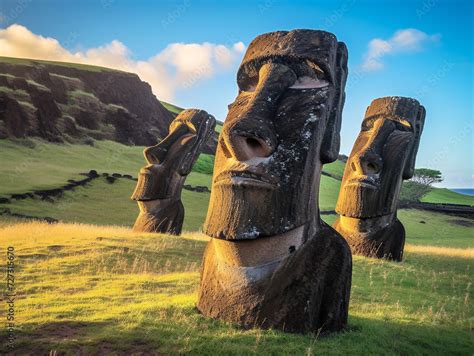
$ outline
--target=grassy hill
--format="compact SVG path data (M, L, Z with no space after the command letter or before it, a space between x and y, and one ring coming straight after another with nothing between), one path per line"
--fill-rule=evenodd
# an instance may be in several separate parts
M123 145L112 141L94 141L94 145L53 144L37 139L30 139L26 140L0 140L0 152L2 164L0 168L0 197L7 194L24 192L36 189L49 189L65 183L69 179L79 179L81 173L94 169L101 172L128 174L136 177L139 170L144 164L143 151L144 147ZM209 185L210 177L195 171L207 172L212 171L213 157L202 153L194 171L189 178L189 183L195 185Z
M93 72L125 72L115 69L93 65L67 62L55 61L42 60L21 58L7 57L0 56L0 62L5 63L32 67L38 64L42 64L59 66L68 68L72 68L82 70Z
M461 204L468 205L474 205L474 197L460 194L445 188L435 188L426 194L421 200L422 202L439 203Z
M400 210L398 214L407 231L406 258L401 264L354 256L353 279L348 332L324 337L313 335L293 335L271 330L254 329L243 331L234 325L202 317L195 309L201 259L207 238L198 232L207 212L209 194L183 190L185 210L184 236L177 237L155 234L134 234L130 229L138 213L137 205L129 199L135 185L135 181L120 178L110 185L102 176L84 187L78 187L51 202L34 199L15 200L0 206L25 215L54 217L65 222L53 225L0 215L0 249L13 244L17 258L16 354L78 353L91 354L114 352L121 354L139 353L270 354L469 354L474 348L470 330L474 316L470 298L474 252L472 245L472 220L443 214L411 209ZM69 179L83 178L79 173L95 169L100 172L129 174L135 177L143 164L142 147L128 146L109 141L94 141L93 145L54 144L30 139L26 140L0 140L0 196L61 186ZM333 211L339 190L344 164L338 161L324 167L320 190L320 206L323 211ZM210 186L214 156L201 155L186 184ZM330 224L336 219L336 215L324 214L323 219ZM0 342L0 355L6 352L4 344ZM5 338L6 330L1 328L0 339Z
M149 84L141 81L138 75L102 67L72 63L0 57L0 133L0 137L5 138L40 137L51 142L66 142L79 144L96 140L110 140L129 145L150 145L155 143L157 138L162 138L167 134L169 124L174 116L157 100Z
M313 334L295 335L272 330L253 329L244 331L231 324L202 317L195 309L201 259L207 237L195 233L177 237L154 234L134 234L129 229L86 225L29 223L0 228L0 243L3 248L14 243L18 266L16 278L16 354L47 354L51 352L71 354L101 354L112 352L119 354L159 354L163 353L224 354L390 354L470 354L474 348L474 340L470 331L474 317L470 297L474 253L472 249L441 248L407 245L405 262L397 263L359 257L354 258L352 287L348 331L326 337ZM0 339L6 336L6 328L0 328ZM6 345L1 342L0 353L6 353Z
M12 194L23 193L39 189L51 189L65 184L68 179L82 179L81 173L94 169L100 172L128 174L136 177L139 169L145 163L142 154L143 147L123 145L112 141L95 141L93 145L52 144L36 139L26 140L0 140L0 150L3 164L0 168L0 196L8 197ZM30 216L51 217L67 222L71 222L131 226L137 214L136 204L129 199L135 185L134 181L119 179L113 184L107 184L103 177L84 187L66 192L62 198L57 199L54 203L37 199L13 200L11 204L0 204L0 209L9 208L11 212ZM430 236L438 236L438 241L443 241L447 235L466 236L471 225L468 221L463 223L464 219L456 219L433 213L405 214L403 210L399 214L403 222L410 231L409 238L420 242L433 240ZM321 179L320 200L321 211L334 211L340 187L340 181L344 168L344 162L338 161L324 166L324 172L332 176L323 175ZM209 193L202 193L183 191L183 200L186 211L184 229L195 232L200 229L206 215L209 198ZM198 185L210 187L214 156L201 154L186 182L194 186ZM438 221L446 223L449 229L430 230L429 238L426 237L427 226L437 226ZM468 203L473 199L446 190L454 202L459 195ZM334 221L336 215L322 215L329 224ZM448 222L460 220L461 224ZM443 190L435 188L434 192Z

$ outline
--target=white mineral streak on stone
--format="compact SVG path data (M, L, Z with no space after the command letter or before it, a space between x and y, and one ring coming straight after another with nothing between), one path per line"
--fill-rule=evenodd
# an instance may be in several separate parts
M327 81L316 78L314 78L307 76L302 76L304 77L299 77L295 82L290 88L291 89L307 89L322 88L328 86L329 84Z
M318 118L314 113L310 113L309 118L308 117L307 122L314 122L318 120Z
M259 233L256 227L252 227L250 230L242 234L244 235L241 235L245 238L254 238L258 237Z

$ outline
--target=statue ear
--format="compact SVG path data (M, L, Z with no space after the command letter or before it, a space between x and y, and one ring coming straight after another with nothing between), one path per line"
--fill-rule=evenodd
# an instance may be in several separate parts
M333 108L329 115L321 148L321 161L323 164L332 162L336 160L338 156L340 147L340 134L342 114L345 98L345 87L348 71L347 67L348 57L348 53L346 45L342 42L338 42L334 80L334 84L336 88L336 95L334 99L334 103Z
M403 175L403 179L408 179L412 178L414 173L415 167L415 162L417 153L419 146L421 135L423 130L426 112L425 108L421 105L419 106L417 117L414 126L414 140L408 157L404 168Z

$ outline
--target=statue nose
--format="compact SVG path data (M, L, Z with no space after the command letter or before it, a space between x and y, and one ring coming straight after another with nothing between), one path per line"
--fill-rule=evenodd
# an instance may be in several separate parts
M361 175L374 175L379 174L383 167L383 163L381 157L376 153L371 150L367 150L353 159L351 163L351 169L355 172L359 173Z
M249 160L253 158L262 158L267 157L271 155L273 151L273 144L270 143L270 140L265 140L261 138L254 135L242 134L234 134L229 137L230 148L231 154L236 160L241 161L245 161Z

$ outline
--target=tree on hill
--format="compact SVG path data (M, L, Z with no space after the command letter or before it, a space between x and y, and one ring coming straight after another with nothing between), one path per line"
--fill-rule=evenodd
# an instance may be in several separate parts
M421 198L425 195L432 189L432 184L443 182L442 173L438 170L431 169L425 168L419 168L415 170L413 177L410 180L403 183L402 190L400 196L400 201L401 205L406 205L410 203L419 202Z
M415 171L411 181L414 182L427 186L430 186L435 183L439 183L443 181L442 174L439 170L435 170L426 168L418 168L420 169L415 169Z

